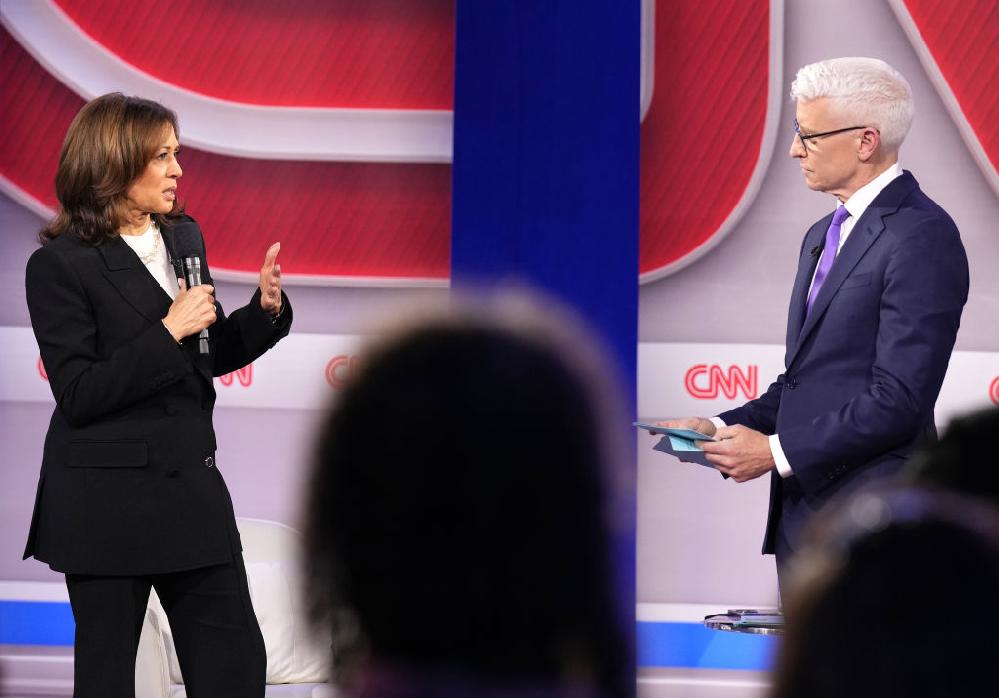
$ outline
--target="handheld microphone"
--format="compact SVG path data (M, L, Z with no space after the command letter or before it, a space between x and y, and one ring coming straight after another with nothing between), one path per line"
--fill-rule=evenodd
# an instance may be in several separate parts
M809 254L813 257L818 257L822 249L822 245L816 245L816 246L812 248Z
M173 244L178 253L174 260L175 270L178 265L182 268L188 289L202 284L201 269L201 260L198 253L200 237L200 232L195 223L187 222L178 223L172 230ZM206 327L198 335L199 354L204 355L209 355L209 333Z
M195 256L185 256L183 262L187 285L189 289L201 284L201 261L199 257ZM208 330L205 327L199 334L199 352L202 356L209 354Z

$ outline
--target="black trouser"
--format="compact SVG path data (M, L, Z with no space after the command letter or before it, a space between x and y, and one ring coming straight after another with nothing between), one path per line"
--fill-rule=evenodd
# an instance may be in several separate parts
M779 589L779 605L782 607L787 591L789 572L789 564L794 556L794 552L789 543L785 534L782 522L778 522L775 539L775 553L776 567Z
M122 577L66 574L66 580L76 626L74 669L74 698L133 698L137 649L151 586L155 588L168 617L188 698L262 698L265 689L266 655L262 636L251 604L242 556L237 553L233 562L186 571L138 577Z

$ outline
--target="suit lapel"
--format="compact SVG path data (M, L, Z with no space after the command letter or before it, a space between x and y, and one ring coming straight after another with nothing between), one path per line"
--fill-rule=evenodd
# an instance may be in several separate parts
M785 366L790 365L790 354L797 345L805 317L805 302L812 278L819 259L818 255L813 255L812 251L817 245L821 245L832 214L816 223L807 233L802 248L797 272L792 291L788 316L786 346Z
M819 321L841 285L884 228L884 224L877 209L872 204L863 214L837 256L814 302L811 311L805 319L800 332L796 349L801 345Z
M102 256L106 265L105 276L127 302L151 322L160 322L166 315L172 302L169 296L152 276L138 257L119 236L106 241L97 248ZM202 357L197 351L197 340L192 341L186 339L181 347L199 373L211 384L212 380L211 363L209 357Z
M885 228L884 218L898 210L904 200L918 185L911 173L907 171L887 185L861 216L837 257L816 298L810 313L805 317L793 346L789 340L785 366L789 368L805 340L821 319L833 298L846 278ZM804 295L798 304L792 299L791 314L797 312L804 316ZM803 291L799 291L797 279L794 293L807 293L812 278L809 273L805 282ZM821 222L828 226L831 216ZM791 337L790 313L788 337Z
M160 321L166 314L171 304L171 299L163 290L131 249L121 238L117 236L106 241L97 247L104 260L106 266L105 275L109 282L117 289L124 299L146 318L153 322Z
M177 252L172 228L167 226L163 226L160 231L161 237L168 254L173 272L177 278L184 278L183 264L179 257Z

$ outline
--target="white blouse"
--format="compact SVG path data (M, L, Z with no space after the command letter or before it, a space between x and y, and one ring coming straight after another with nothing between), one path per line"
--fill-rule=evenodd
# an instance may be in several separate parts
M143 233L138 235L121 235L122 240L131 247L150 273L172 300L179 294L179 288L175 274L158 228L151 217L149 225Z

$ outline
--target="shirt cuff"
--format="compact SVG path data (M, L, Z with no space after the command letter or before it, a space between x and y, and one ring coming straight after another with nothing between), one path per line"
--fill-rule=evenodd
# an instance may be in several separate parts
M786 478L790 477L794 474L781 446L778 434L773 434L768 437L771 450L775 465L778 472L782 478Z
M728 426L725 421L719 417L715 416L708 419L715 425L716 429L719 429Z

